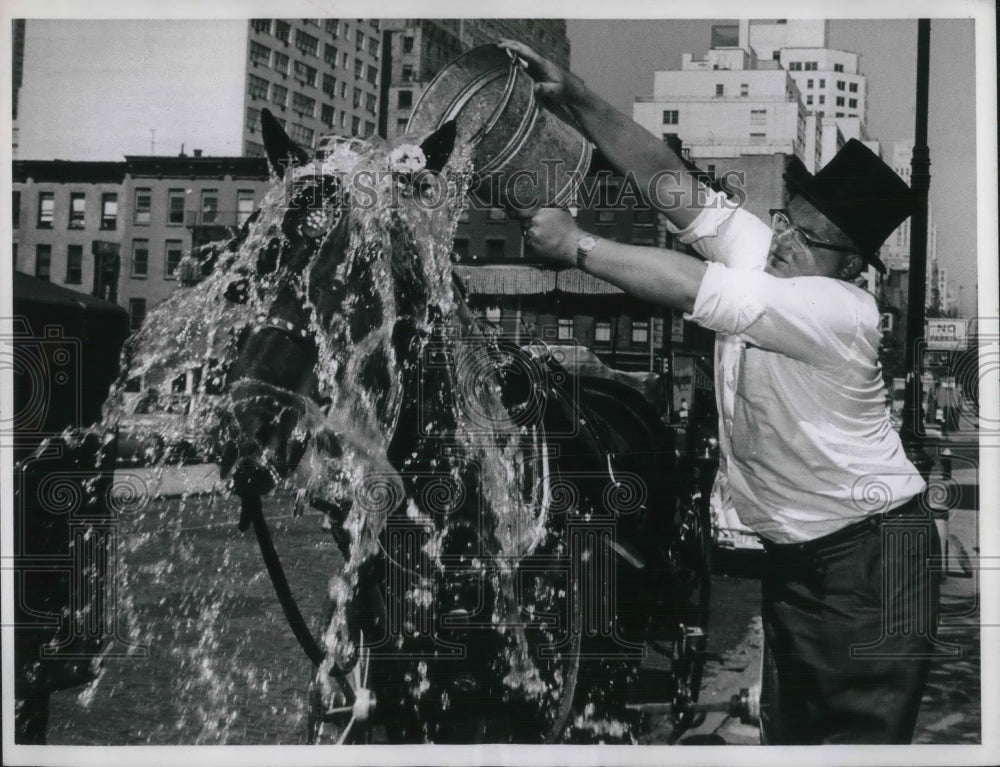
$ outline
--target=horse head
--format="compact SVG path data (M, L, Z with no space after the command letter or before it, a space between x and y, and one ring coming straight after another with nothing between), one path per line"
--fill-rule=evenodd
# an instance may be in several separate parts
M402 383L415 338L426 331L434 317L454 309L450 265L451 237L463 189L441 174L452 153L455 137L454 123L447 123L418 146L405 143L393 149L357 140L327 140L313 159L290 139L267 110L263 110L262 128L269 164L281 177L241 235L230 246L233 279L224 292L228 300L253 306L253 318L238 335L226 376L233 417L221 438L222 472L232 472L236 493L264 492L297 470L310 491L339 503L354 479L342 471L345 453L378 465L395 427L402 402Z

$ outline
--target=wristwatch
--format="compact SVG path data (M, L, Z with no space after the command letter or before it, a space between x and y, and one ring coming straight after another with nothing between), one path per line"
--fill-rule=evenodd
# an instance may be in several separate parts
M585 261L598 242L598 237L587 234L580 238L577 244L576 255L576 265L580 270L584 269Z

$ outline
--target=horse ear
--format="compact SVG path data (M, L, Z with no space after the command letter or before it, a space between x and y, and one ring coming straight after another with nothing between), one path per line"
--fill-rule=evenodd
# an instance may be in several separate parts
M426 159L426 169L434 172L440 172L448 161L453 150L456 137L456 124L453 119L444 124L420 145Z
M263 140L268 161L272 169L282 176L287 166L296 167L308 163L310 157L301 147L291 140L269 110L265 108L261 113L261 125Z

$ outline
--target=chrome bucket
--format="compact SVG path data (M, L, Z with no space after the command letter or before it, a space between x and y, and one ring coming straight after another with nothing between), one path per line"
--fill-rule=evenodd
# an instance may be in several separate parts
M431 81L415 105L407 126L407 134L428 135L449 120L456 120L457 141L471 145L474 168L477 178L470 190L481 204L526 209L538 206L566 207L573 203L576 191L590 165L592 149L567 112L555 109L536 98L533 80L515 60L497 45L485 45L470 50L450 63Z

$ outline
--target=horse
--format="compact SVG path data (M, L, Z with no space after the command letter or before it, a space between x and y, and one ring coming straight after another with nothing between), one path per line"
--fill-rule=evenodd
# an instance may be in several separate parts
M241 528L254 527L290 624L314 664L308 742L364 740L379 726L389 742L630 742L637 717L626 701L643 656L642 634L656 615L683 647L703 616L689 606L704 577L704 561L687 549L706 535L678 505L673 445L652 406L619 384L574 376L543 343L513 344L477 320L452 274L451 244L471 175L469 147L456 146L455 124L447 123L417 145L402 143L394 148L359 140L326 140L312 158L263 109L261 126L267 158L279 179L237 236L209 253L210 278L198 289L225 306L219 315L229 326L219 371L225 395L206 421L222 474L242 503ZM298 499L323 513L345 561L332 573L322 639L312 638L296 608L267 532L259 499L279 486L294 488ZM671 694L696 698L698 659Z

